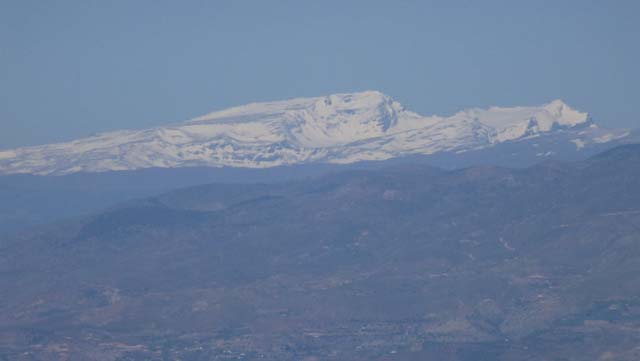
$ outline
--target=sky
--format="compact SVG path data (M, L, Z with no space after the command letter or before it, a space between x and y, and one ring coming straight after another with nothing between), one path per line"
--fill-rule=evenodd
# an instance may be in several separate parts
M597 122L606 127L640 127L637 108L640 103L640 1L559 1L449 1L332 1L212 0L208 1L116 0L62 0L58 1L0 0L0 149L62 141L109 130L158 126L228 107L251 102L377 89L399 101L407 108L424 115L448 115L465 108L541 104L560 98L576 109L588 111Z

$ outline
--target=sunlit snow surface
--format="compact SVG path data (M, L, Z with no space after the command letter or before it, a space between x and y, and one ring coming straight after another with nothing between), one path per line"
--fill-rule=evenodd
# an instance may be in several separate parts
M576 132L575 145L580 147L597 142L606 142L625 136L623 132L601 130L591 123L587 113L576 111L558 99L542 106L464 110L449 117L423 116L404 109L402 105L380 92L368 91L359 93L337 94L324 97L294 99L282 101L250 104L211 113L176 125L142 130L115 131L64 143L22 148L0 152L0 173L66 174L77 172L97 172L115 170L126 170L155 167L221 166L259 168L314 162L349 163L366 160L380 160L415 154L431 154L445 151L458 152L489 147L498 143L533 137L556 131L572 130Z

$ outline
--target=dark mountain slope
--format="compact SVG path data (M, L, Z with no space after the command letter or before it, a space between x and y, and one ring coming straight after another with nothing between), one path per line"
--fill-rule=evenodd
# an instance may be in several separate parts
M173 189L211 183L270 183L300 180L334 172L363 169L374 170L404 164L437 166L447 169L457 169L470 166L489 165L523 168L538 163L542 159L548 159L568 161L583 160L597 153L619 145L640 140L637 130L622 139L604 143L596 143L584 148L576 147L574 134L560 131L551 135L497 144L488 148L465 152L446 152L429 155L412 155L381 161L368 161L349 164L306 164L260 169L234 168L204 168L200 167L174 168L156 168L98 173L78 173L62 176L37 176L24 174L12 175L0 175L0 234L52 223L73 217L80 217L123 202L141 198L154 196ZM63 202L67 207L58 207Z
M278 360L638 360L640 340L640 191L640 146L626 146L577 163L545 163L526 169L479 167L450 171L404 165L389 169L342 172L310 180L268 185L212 185L189 188L117 207L77 222L0 241L0 354L7 359L44 360L164 360L258 359Z

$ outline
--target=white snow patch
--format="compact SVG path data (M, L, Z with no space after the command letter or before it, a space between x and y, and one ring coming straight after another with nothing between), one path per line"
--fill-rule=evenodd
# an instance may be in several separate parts
M594 142L599 143L606 143L615 140L619 139L624 138L630 135L630 132L626 131L625 132L618 134L614 132L603 134L602 136L596 137L593 140Z
M16 152L12 150L7 150L9 151L0 151L0 159L8 159L13 158L17 156L17 154Z
M586 143L583 140L579 139L574 139L570 141L572 142L577 146L575 147L579 150L585 147Z

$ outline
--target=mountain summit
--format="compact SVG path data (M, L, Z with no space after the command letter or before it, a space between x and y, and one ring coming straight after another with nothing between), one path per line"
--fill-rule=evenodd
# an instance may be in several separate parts
M402 105L388 96L376 91L360 92L271 102L255 103L214 112L174 125L141 130L128 130L111 132L63 143L14 149L0 152L0 173L65 174L80 172L96 172L160 167L167 168L196 166L261 168L306 163L351 163L368 160L382 160L411 155L427 155L445 152L457 153L488 148L500 143L517 141L564 132L570 132L571 141L579 148L589 144L606 142L626 136L627 132L601 130L593 123L587 114L573 109L559 99L540 106L464 110L448 117L436 116L423 116L405 109Z

